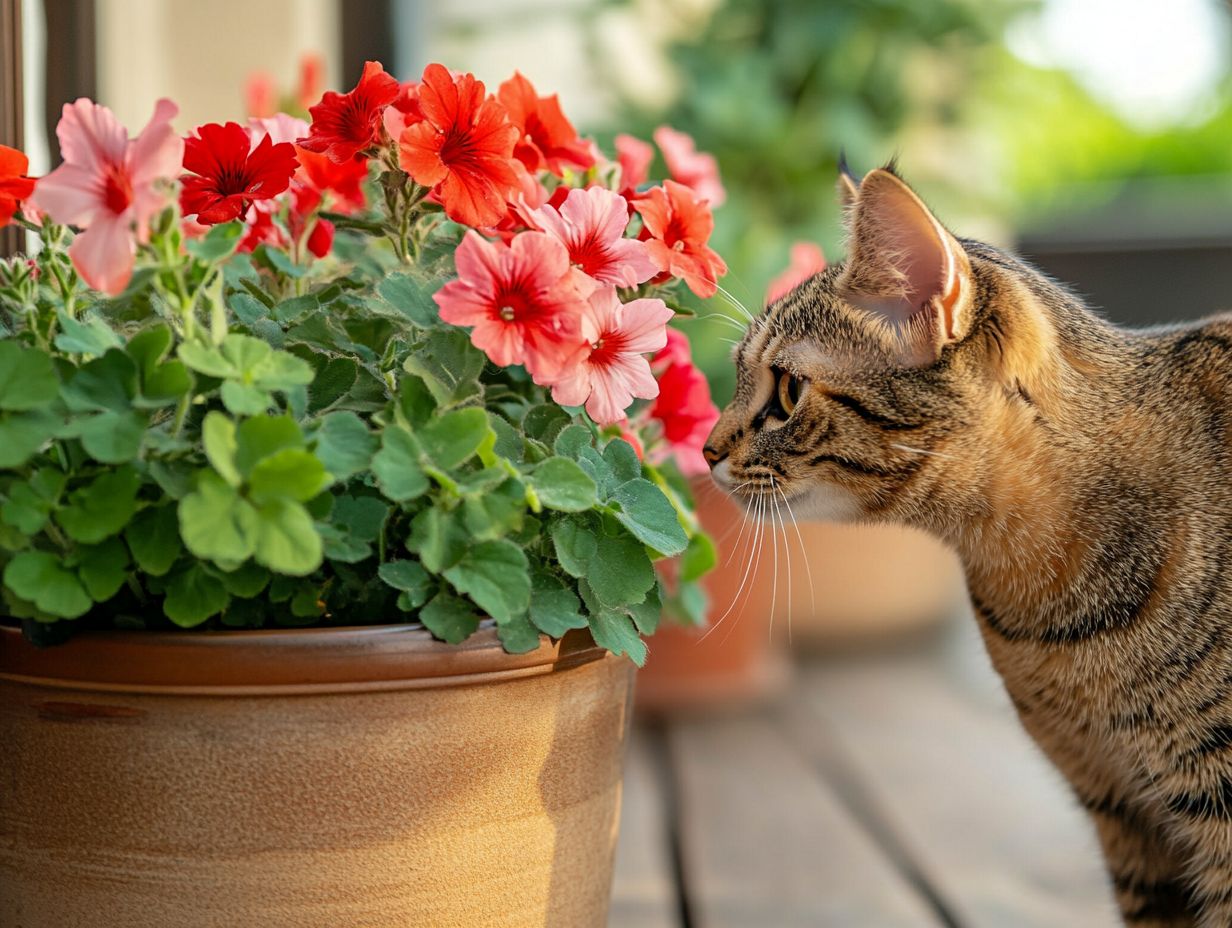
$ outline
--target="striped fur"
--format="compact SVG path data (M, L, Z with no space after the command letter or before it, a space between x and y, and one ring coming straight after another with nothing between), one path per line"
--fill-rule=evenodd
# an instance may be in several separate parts
M959 242L969 267L963 334L926 363L906 362L890 326L846 297L853 269L836 264L756 316L735 352L739 388L711 436L707 452L720 482L747 501L762 493L784 493L798 514L906 524L929 530L960 552L984 642L1026 729L1066 777L1098 830L1115 893L1127 925L1232 926L1232 509L1232 318L1135 332L1115 327L1091 312L1076 296L1008 253L971 241ZM808 385L790 416L774 398L773 371L794 372Z

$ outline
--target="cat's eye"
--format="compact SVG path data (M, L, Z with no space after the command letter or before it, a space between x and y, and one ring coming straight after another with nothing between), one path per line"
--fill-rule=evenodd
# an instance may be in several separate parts
M780 373L777 386L779 404L785 413L790 416L794 411L803 393L806 384L804 380L785 371Z

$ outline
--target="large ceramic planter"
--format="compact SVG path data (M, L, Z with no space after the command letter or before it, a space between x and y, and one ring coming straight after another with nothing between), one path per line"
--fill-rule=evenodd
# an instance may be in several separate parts
M588 637L570 637L524 655L506 655L489 629L456 648L433 641L424 631L406 627L185 634L87 633L58 648L35 650L13 628L0 628L0 925L24 928L430 928L501 926L599 928L605 924L620 796L621 757L632 684L632 665L596 648Z

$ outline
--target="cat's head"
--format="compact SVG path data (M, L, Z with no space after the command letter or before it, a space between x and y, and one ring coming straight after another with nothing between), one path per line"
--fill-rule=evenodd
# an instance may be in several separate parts
M795 516L838 521L893 520L938 527L930 506L944 497L956 502L971 497L988 478L988 454L1011 452L1015 430L1033 427L1033 389L1044 389L1056 333L1039 303L1047 298L1045 279L996 249L954 238L892 168L872 171L859 183L846 176L842 184L849 235L848 258L797 287L756 317L734 352L738 389L709 437L705 452L717 483L752 509L759 498L787 500Z

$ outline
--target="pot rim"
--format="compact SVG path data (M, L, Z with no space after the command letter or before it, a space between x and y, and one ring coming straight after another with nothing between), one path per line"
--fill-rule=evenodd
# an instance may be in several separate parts
M617 659L595 644L586 630L571 631L558 641L541 635L538 648L522 654L505 653L493 623L489 621L459 646L436 640L421 624L213 631L86 631L61 644L41 649L29 643L17 627L0 623L0 680L67 690L205 696L286 696L436 688L493 683L565 670L605 658Z

